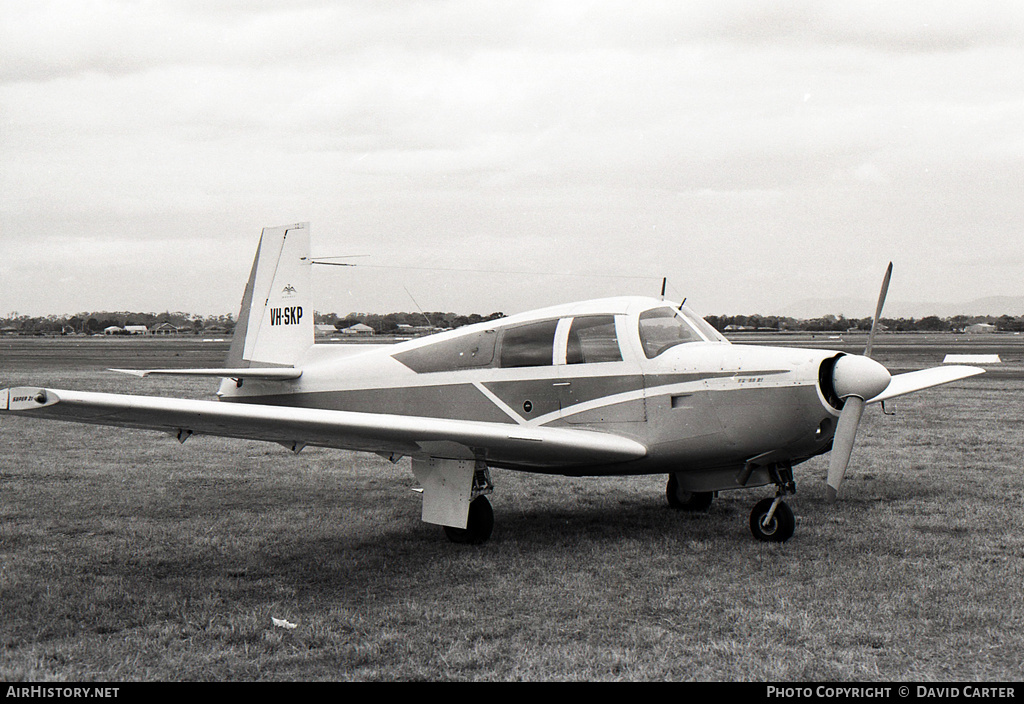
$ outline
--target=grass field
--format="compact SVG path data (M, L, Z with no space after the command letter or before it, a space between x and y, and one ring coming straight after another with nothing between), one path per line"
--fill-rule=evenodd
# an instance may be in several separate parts
M672 512L664 499L664 477L563 478L494 471L496 529L485 546L451 545L438 527L419 522L420 500L406 461L396 466L374 456L310 448L296 456L276 445L198 437L183 445L161 434L3 417L0 428L0 680L403 680L1020 681L1024 670L1024 511L1022 379L1010 349L1005 370L901 399L896 417L871 407L865 416L841 500L831 507L824 503L827 456L797 467L797 534L784 546L755 543L746 527L749 509L772 489L723 493L706 516ZM0 386L34 383L66 388L210 398L215 383L121 377L101 370L109 366L173 366L203 366L220 362L225 347L194 342L44 341L0 343ZM886 349L888 366L914 367L921 350ZM287 619L295 629L276 628L271 618Z

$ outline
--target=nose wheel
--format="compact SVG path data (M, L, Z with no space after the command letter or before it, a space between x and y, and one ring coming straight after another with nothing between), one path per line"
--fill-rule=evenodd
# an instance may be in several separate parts
M796 493L791 464L775 465L767 468L778 490L775 498L765 498L756 503L751 511L749 523L753 536L760 541L781 543L786 541L794 535L796 521L793 511L782 499L787 495Z
M756 503L750 515L750 529L755 538L764 542L786 542L795 532L795 517L790 507L783 501L781 495L774 498L766 498Z

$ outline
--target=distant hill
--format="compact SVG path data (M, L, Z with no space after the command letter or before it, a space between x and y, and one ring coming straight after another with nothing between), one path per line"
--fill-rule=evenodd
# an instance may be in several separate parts
M999 316L1003 315L1018 316L1024 315L1024 296L993 296L962 303L916 302L886 301L883 317L894 318L922 318L928 316L936 316L946 318L956 315L983 316ZM874 314L875 301L865 299L849 298L814 299L808 298L784 307L779 315L799 319L812 319L831 314L837 316L841 314L848 318L860 318L869 317Z
M964 315L990 315L997 316L1004 315L1019 316L1024 315L1024 296L995 296L977 299L965 305Z

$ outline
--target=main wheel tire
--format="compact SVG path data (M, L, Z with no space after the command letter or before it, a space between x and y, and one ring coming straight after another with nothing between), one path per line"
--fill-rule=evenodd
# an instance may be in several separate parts
M480 496L470 503L467 525L465 529L448 526L443 526L448 539L452 542L460 544L482 544L488 540L493 530L494 522L493 509L485 496Z
M676 474L670 474L667 482L666 495L669 505L675 509L692 512L706 512L710 509L714 496L714 492L692 492L681 489Z
M750 515L750 529L755 538L764 542L784 542L791 538L795 530L795 517L790 507L784 502L779 502L770 522L765 525L764 520L775 500L771 498L766 498L756 503Z

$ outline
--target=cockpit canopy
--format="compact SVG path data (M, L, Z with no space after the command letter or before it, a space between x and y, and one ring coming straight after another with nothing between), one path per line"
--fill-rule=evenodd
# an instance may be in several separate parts
M695 342L726 342L712 326L684 306L674 306L658 302L636 314L613 308L608 312L583 312L568 308L559 315L556 309L548 309L541 318L517 323L513 320L494 321L440 336L435 340L425 338L424 343L395 353L393 357L417 373L453 371L490 367L511 368L620 362L627 358L631 348L623 336L636 336L645 356L650 359L677 345Z

